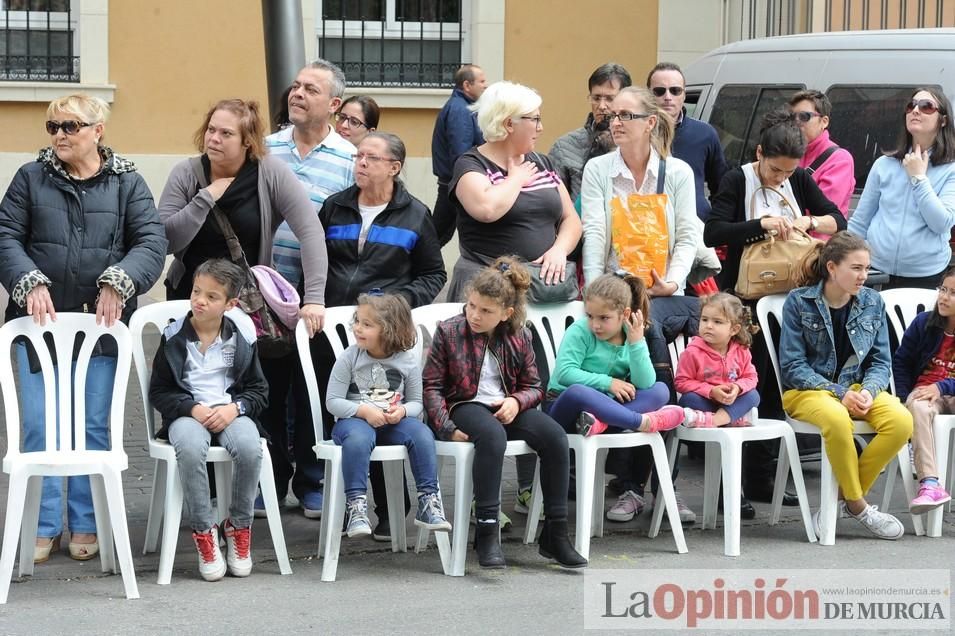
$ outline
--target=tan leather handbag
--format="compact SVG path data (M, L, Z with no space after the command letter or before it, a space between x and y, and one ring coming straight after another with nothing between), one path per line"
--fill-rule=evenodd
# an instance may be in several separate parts
M784 241L771 236L767 239L746 246L743 251L735 291L736 295L742 299L753 300L769 295L787 292L796 287L795 280L797 269L804 256L819 242L800 229L794 228L790 232L790 238ZM789 206L788 199L780 192L769 186L762 186L753 193L748 210L754 209L756 193L767 191L779 197L785 206ZM801 215L797 213L796 218Z

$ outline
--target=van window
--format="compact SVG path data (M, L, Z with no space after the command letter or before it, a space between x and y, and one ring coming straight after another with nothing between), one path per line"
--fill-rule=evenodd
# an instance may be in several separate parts
M885 151L894 149L904 112L905 105L917 87L913 86L832 86L826 93L833 106L829 127L831 139L851 153L855 161L856 194L861 193L872 165Z
M691 89L687 88L685 92L685 97L684 106L686 110L686 116L693 118L698 118L697 113L699 109L699 103L702 92L702 89Z
M719 92L710 115L709 123L715 127L720 137L729 168L738 167L742 162L755 160L755 149L758 142L759 124L765 114L778 107L786 104L793 93L805 87L801 85L774 86L770 87L758 85L726 85Z

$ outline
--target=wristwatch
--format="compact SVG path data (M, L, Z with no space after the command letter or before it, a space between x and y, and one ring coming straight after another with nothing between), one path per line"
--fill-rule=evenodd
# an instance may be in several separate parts
M818 228L819 224L819 220L814 216L810 216L810 226L811 230L816 231Z
M245 416L247 411L244 402L241 400L236 400L234 403L237 409L238 416Z
M923 181L927 180L927 176L923 174L924 175L915 175L910 178L910 182L913 187L919 185Z

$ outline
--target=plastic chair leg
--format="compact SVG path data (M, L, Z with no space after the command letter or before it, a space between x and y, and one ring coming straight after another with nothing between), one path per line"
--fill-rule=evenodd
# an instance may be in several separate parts
M261 442L263 456L260 469L259 484L266 510L268 524L277 561L282 575L290 575L292 571L289 559L274 481L273 467L264 438Z
M94 508L94 513L102 572L110 572L114 574L118 572L118 565L116 560L113 534L110 527L108 500L104 478L102 474L89 476Z
M115 545L127 599L136 599L140 597L134 569L125 506L121 475L118 470L107 469L101 476L109 517L109 525L112 535L115 539Z
M605 468L609 449L603 448L599 448L596 455L595 466L594 497L594 502L593 507L594 511L592 537L603 537L606 503L605 499L606 491Z
M472 471L474 455L473 447L469 447L467 451L456 460L455 470L454 509L451 549L451 559L450 576L465 576L466 557L468 546L470 511L470 505L473 495Z
M688 552L679 515L665 448L662 439L657 433L650 437L652 453L659 480L659 493L666 505L666 510L678 552L683 553ZM659 502L655 502L654 521L651 525L650 538L655 537L658 533L662 516L658 514Z
M216 503L217 512L216 517L221 530L222 523L229 517L229 512L231 504L232 490L232 461L226 462L213 462L216 484Z
M341 530L345 512L345 499L343 478L339 461L327 461L325 475L326 483L324 505L327 509L323 510L322 525L325 537L325 543L323 547L323 555L324 561L321 574L321 581L332 581L336 579L341 540Z
M939 483L945 485L949 472L949 460L952 429L945 425L940 425L937 418L934 425L934 433L936 449L936 465ZM940 506L926 514L926 535L934 538L940 537L942 532L944 506Z
M169 468L167 461L156 459L155 461L151 495L148 513L143 553L145 555L156 551L159 539L159 534L163 516L163 508L165 500L165 488L166 472Z
M890 510L892 496L894 491L897 473L895 469L897 461L895 460L889 462L885 469L886 474L883 495L880 509L886 512ZM908 463L908 450L907 446L903 446L902 451L906 452L906 463Z
M163 585L170 584L180 530L183 502L183 493L178 473L175 466L169 465L165 474L165 497L162 528L162 534L159 565L157 575L157 585Z
M540 461L537 459L535 468L534 481L533 480L531 499L528 506L528 512L524 538L524 544L531 544L535 542L543 508L543 497L540 484Z
M393 460L383 462L389 513L389 520L391 527L391 543L393 552L407 552L407 530L406 519L402 489L404 488L404 461Z
M740 513L742 445L739 440L725 438L719 442L720 448L724 503L724 555L735 557L740 555Z
M720 472L722 455L721 448L719 443L706 442L704 452L704 488L702 529L716 528L717 522L719 488L722 477ZM725 500L724 502L724 514L726 513Z
M812 526L810 507L794 432L790 429L786 431L781 440L780 456L778 466L791 472L799 503L801 515L809 542L814 543L817 539ZM785 473L777 472L777 489L783 483L782 491L774 494L773 516L777 522L786 480ZM778 496L778 506L776 501Z
M43 480L42 476L27 477L26 490L26 496L23 502L21 510L17 515L21 517L20 544L20 553L19 572L20 576L30 576L34 573L33 550L29 548L34 544L37 536L38 520ZM16 549L16 544L14 544L14 552Z
M2 548L0 552L0 604L6 604L13 571L13 566L20 534L28 488L28 476L24 473L15 471L10 474ZM32 551L28 543L22 546L23 551L29 550L31 567L32 565ZM21 576L23 573L23 568L21 563Z
M916 496L916 483L912 476L912 466L908 446L904 445L900 450L895 459L890 463L889 468L891 475L899 474L903 488L907 509L908 503ZM924 536L926 533L924 522L926 517L923 515L911 514L914 532L918 536ZM888 511L887 505L884 510Z
M821 487L819 523L821 536L818 537L820 545L834 545L836 525L838 516L838 485L824 447L821 456Z
M589 554L592 525L594 519L595 491L595 483L597 479L597 452L590 440L585 437L579 447L575 448L576 488L576 522L575 549L584 558L589 559Z
M331 513L331 506L329 505L330 497L327 496L323 498L321 522L320 523L319 541L317 553L317 558L322 559L324 555L329 525L326 521ZM330 475L333 465L332 461L326 459L324 462L324 475ZM325 484L326 487L330 485L331 481L327 480ZM338 529L340 532L340 525Z

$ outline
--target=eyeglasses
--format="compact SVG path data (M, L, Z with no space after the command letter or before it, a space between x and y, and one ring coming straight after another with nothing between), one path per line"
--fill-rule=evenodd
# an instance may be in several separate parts
M648 118L651 114L647 113L611 112L608 117L608 121L612 122L615 118L619 118L621 122L632 121L630 120Z
M539 114L538 116L520 116L520 119L534 122L536 126L541 126L542 122L542 118Z
M937 104L930 100L924 99L916 100L914 99L906 104L905 112L908 114L913 112L917 108L921 114L930 115L935 113L939 110Z
M55 135L62 128L63 132L68 135L74 135L79 132L82 128L91 126L94 124L72 120L58 122L50 120L45 123L46 131L51 135Z
M658 97L663 97L668 91L673 96L681 96L684 92L684 88L680 86L673 86L667 87L660 86L654 87L651 90L654 95Z
M792 115L793 119L799 124L804 124L808 123L815 117L822 117L821 113L810 111L799 111L797 112L793 112Z
M352 128L363 127L367 128L367 124L356 118L341 113L337 113L336 117L339 122L346 123Z
M594 104L599 104L604 103L609 104L615 99L616 95L599 95L589 94L588 97L590 102Z
M943 286L937 286L936 290L940 296L955 297L955 289L949 289Z
M384 162L392 162L397 161L397 159L379 156L370 154L362 153L356 153L354 157L355 162L360 162L364 161L369 163Z

